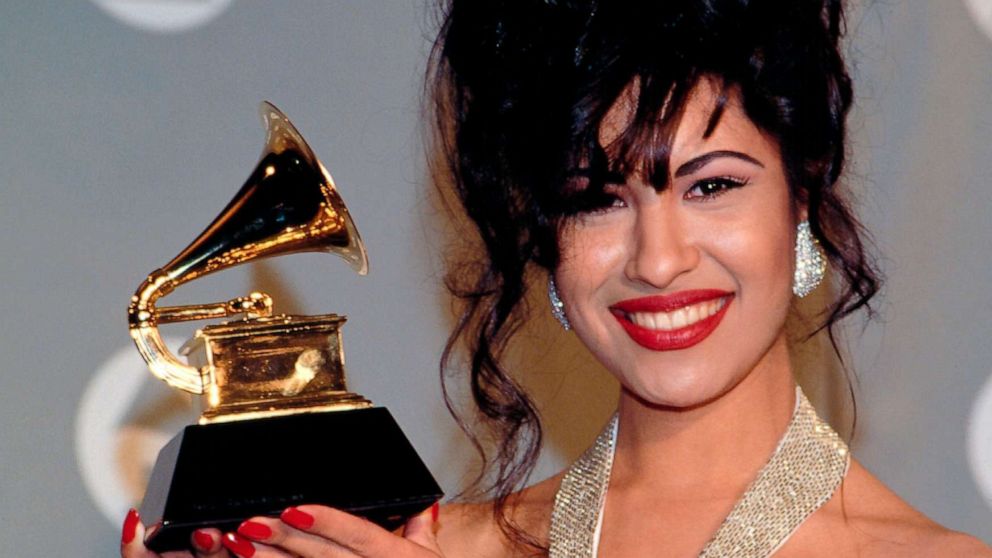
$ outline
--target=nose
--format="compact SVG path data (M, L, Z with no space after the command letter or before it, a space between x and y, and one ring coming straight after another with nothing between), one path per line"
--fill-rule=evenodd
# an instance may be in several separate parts
M686 223L677 210L668 204L663 203L649 207L643 207L638 210L632 232L631 251L626 262L624 272L628 279L661 289L671 285L678 277L695 268L700 261L700 252Z

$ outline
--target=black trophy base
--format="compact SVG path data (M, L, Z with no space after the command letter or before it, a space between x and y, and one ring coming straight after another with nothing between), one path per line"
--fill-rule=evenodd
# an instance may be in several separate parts
M444 494L386 408L380 407L355 410L309 413L254 420L187 426L160 451L139 513L149 526L144 544L155 552L189 549L191 532L202 527L215 527L225 531L234 530L244 520L253 516L277 516L287 507L304 504L323 504L365 517L391 531L404 523L409 517L426 509Z

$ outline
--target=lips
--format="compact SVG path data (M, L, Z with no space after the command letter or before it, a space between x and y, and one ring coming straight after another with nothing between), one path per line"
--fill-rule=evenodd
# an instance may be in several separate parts
M732 292L712 289L683 291L665 295L658 295L622 301L610 307L611 312L633 341L646 348L658 351L664 351L684 349L700 343L714 331L721 321L734 297Z

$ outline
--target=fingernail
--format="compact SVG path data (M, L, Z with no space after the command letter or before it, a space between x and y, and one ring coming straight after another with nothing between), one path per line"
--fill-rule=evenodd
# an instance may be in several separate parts
M224 547L241 558L251 558L255 553L255 547L251 542L234 533L226 533L221 541Z
M272 530L267 525L249 520L244 522L238 527L237 532L245 537L255 540L265 540L272 536Z
M132 507L128 512L124 521L122 531L122 536L121 540L122 544L126 545L132 542L135 537L139 520L139 513Z
M302 511L295 507L290 507L283 511L280 517L281 517L282 521L295 528L302 530L306 530L313 526L314 522L314 516Z
M197 549L205 552L210 551L213 547L214 542L211 534L203 530L196 530L193 534L193 542Z
M437 522L439 517L439 502L435 502L432 506L431 508L431 512L432 522Z

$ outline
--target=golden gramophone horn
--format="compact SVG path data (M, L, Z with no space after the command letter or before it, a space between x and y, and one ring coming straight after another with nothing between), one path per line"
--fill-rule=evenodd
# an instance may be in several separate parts
M130 334L153 374L172 386L195 394L204 393L205 386L199 370L178 360L163 343L156 326L161 323L223 317L243 313L253 318L271 314L272 300L267 294L257 292L221 303L156 308L156 301L184 283L213 272L269 256L308 251L322 251L340 255L360 274L367 274L367 254L353 222L329 174L285 115L270 103L263 102L259 110L267 129L266 144L258 164L242 188L214 221L183 251L163 267L150 274L132 297L128 311Z

